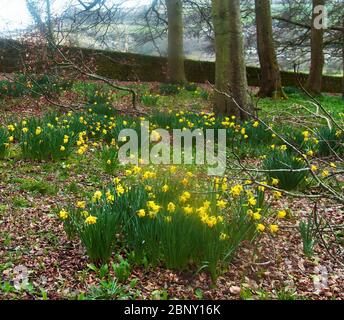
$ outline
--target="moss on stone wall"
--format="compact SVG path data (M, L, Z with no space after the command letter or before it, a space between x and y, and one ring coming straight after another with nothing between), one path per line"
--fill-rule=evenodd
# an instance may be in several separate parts
M21 67L20 68L21 62L21 56L23 52L23 48L17 41L0 39L0 72L4 72L9 73L18 71Z
M164 82L166 78L167 59L165 58L128 53L115 52L102 50L96 50L80 48L68 48L71 54L81 52L85 60L94 57L97 69L97 73L106 77L122 81L151 81ZM21 60L20 56L24 51L22 46L17 42L10 40L0 40L0 57L2 57L0 64L0 72L11 72L20 71ZM188 81L202 83L207 82L214 83L215 69L215 65L213 62L185 60L185 68ZM307 78L307 74L288 72L281 72L283 86L291 86L298 87L300 82L305 85ZM339 77L323 76L323 91L331 93L340 93L342 79ZM253 67L247 67L248 85L255 86L259 86L259 75L260 69Z

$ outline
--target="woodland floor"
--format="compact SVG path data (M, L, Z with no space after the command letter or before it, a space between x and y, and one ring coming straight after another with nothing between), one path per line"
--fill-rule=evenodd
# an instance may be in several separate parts
M81 199L96 188L110 181L111 177L100 170L96 159L74 156L68 161L69 169L64 162L32 162L12 158L0 161L0 283L4 287L0 294L0 299L82 299L99 297L121 299L127 298L144 299L344 299L344 269L334 262L335 252L328 252L320 242L315 245L315 254L313 258L304 257L302 242L297 226L299 219L312 209L312 203L306 199L299 200L284 198L276 204L282 208L291 208L292 215L282 223L278 236L274 237L266 233L255 249L246 244L240 249L235 258L214 284L207 273L182 273L160 268L133 267L129 281L120 285L115 294L106 286L111 282L111 273L102 279L90 266L84 250L78 241L68 240L63 230L62 224L56 217L56 208ZM39 116L46 111L43 101L29 99L23 99L0 109L0 122L4 122L15 114L21 117ZM322 202L318 209L320 214L328 219L332 225L344 223L343 208L328 202ZM15 290L11 285L11 280L19 266L25 266L29 272L29 284L25 290ZM185 104L185 108L195 109L191 101ZM121 252L124 257L127 253Z

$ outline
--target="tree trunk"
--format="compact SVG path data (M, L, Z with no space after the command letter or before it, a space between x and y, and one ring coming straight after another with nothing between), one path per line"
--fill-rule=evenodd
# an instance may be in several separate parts
M282 88L281 77L276 54L273 36L271 8L270 0L255 0L256 25L257 35L257 46L261 70L260 77L260 90L258 94L261 97L286 98Z
M342 87L342 98L344 101L344 17L343 19L342 28L343 26L342 35L342 54L343 70Z
M314 8L319 5L324 5L326 0L313 0L312 26L311 27L311 62L310 71L307 83L307 89L311 94L316 95L321 95L322 89L322 77L324 62L324 55L323 51L324 43L324 29L320 27L320 29L315 26L315 20L319 14L316 14Z
M168 19L168 72L167 77L169 82L174 83L185 83L186 79L184 65L183 33L183 18L182 13L183 9L182 0L166 0L167 11Z
M242 120L248 119L248 115L243 111L238 108L237 104L242 108L250 112L254 111L249 99L244 52L244 47L243 32L241 23L240 8L240 0L227 1L219 0L212 0L213 12L213 17L215 36L216 64L215 86L217 91L214 98L214 112L219 115L236 116ZM224 97L220 92L226 92L232 98Z
M230 104L230 110L237 108L237 103L244 109L252 113L253 111L253 107L249 97L246 71L246 67L244 47L243 29L242 29L240 5L240 0L233 0L229 1L229 58L230 66L229 64L230 91L230 95L234 98L235 102L231 99ZM245 120L250 117L244 111L240 110L240 116L241 120Z
M235 109L230 112L229 113L230 99L220 92L228 92L229 84L229 22L228 1L216 0L212 0L212 13L215 37L215 50L216 54L215 75L215 86L217 91L214 95L214 111L218 114L225 114L232 113L233 115L240 116L239 110Z
M53 28L52 21L51 8L51 4L50 0L46 0L46 5L47 23L47 32L46 37L48 41L49 44L54 44L54 39Z

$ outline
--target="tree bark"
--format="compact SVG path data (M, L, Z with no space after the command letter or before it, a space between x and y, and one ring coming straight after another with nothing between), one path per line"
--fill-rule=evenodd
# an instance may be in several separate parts
M252 113L253 107L248 92L248 88L245 57L243 32L241 20L240 0L229 1L229 56L230 66L229 70L230 76L230 94L236 102L230 101L230 111L237 107L236 103L237 103L244 109ZM240 116L241 120L247 120L249 117L244 111L240 110Z
M41 13L38 7L37 2L38 1L32 0L26 0L26 6L31 16L34 21L36 26L40 33L40 35L45 37L46 35L46 26L41 16Z
M311 62L310 71L307 83L307 89L311 94L316 95L321 95L322 89L322 77L324 62L324 55L323 51L324 45L324 28L317 29L315 25L315 19L317 18L317 14L314 12L314 8L319 5L325 5L325 0L313 0L312 26L311 27Z
M215 114L225 114L229 113L230 99L220 92L228 92L229 84L229 44L228 46L229 38L229 22L228 1L214 0L212 2L212 13L215 37L215 50L216 54L215 75L215 87L218 92L215 92L213 101ZM231 113L236 116L240 116L239 110L235 108Z
M260 89L258 95L261 97L286 98L286 96L283 91L280 72L276 54L273 36L272 22L271 7L270 0L255 0L256 25L257 35L257 46L261 70L260 77Z
M52 19L51 8L51 4L50 0L46 0L46 5L47 23L47 34L46 36L49 43L54 44L55 44L53 30Z
M240 0L227 1L219 0L212 0L213 12L213 19L215 35L216 65L215 85L216 89L214 100L214 112L219 115L235 116L245 121L249 116L243 111L238 108L237 104L243 109L252 113L253 108L249 98L246 71L246 67L244 55L244 45L243 34L240 11ZM226 92L232 98L224 97L220 92Z
M183 10L182 0L166 0L167 11L168 19L168 69L167 80L172 83L185 83L186 79L184 65L184 59L183 36L183 18L182 14Z
M343 25L342 36L342 56L343 70L342 87L342 98L344 101L344 19L343 17L342 27Z

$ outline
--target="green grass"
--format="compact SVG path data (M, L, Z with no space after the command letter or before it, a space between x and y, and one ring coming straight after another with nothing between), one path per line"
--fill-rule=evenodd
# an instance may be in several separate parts
M0 218L2 214L5 213L8 207L7 205L1 204L0 205Z
M56 185L49 183L39 179L34 179L30 178L28 179L18 179L18 183L19 181L20 183L19 189L23 191L28 191L34 193L38 193L44 195L56 195L56 194L58 190L56 186Z
M307 111L303 110L296 110L296 106L304 105L305 106L313 111L316 111L316 107L310 103L310 99L301 93L293 93L288 95L288 100L275 100L268 98L260 99L258 103L259 108L261 108L260 115L263 117L270 117L273 115L278 116L291 114L294 116L307 114ZM331 115L337 119L341 118L340 117L340 113L343 113L344 106L344 102L340 96L332 96L324 95L321 97L316 98L322 105Z
M14 202L12 202L15 207L22 208L26 208L30 207L30 202L28 201L24 198L19 196L15 196L12 201Z

